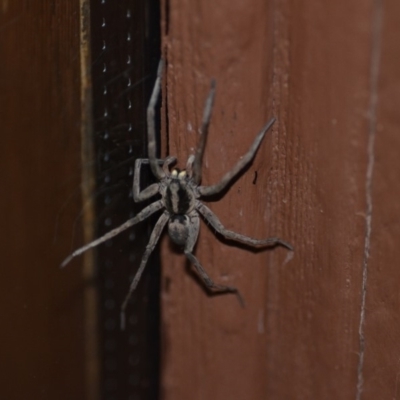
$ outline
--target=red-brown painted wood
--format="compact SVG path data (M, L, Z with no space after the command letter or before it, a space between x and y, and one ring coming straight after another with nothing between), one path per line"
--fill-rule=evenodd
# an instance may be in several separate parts
M400 31L400 8L398 3L394 1L376 2L380 7L381 17L377 19L376 63L377 75L374 91L376 95L374 111L377 125L371 132L374 137L374 146L369 161L374 164L371 182L371 238L366 297L364 334L365 338L365 352L363 372L365 394L361 399L374 399L381 398L400 399L400 346L399 342L400 332L400 299L399 295L400 269L399 257L400 223L400 204L398 200L400 195L399 172L400 128L400 114L397 106L400 101L400 56L397 50Z
M163 0L163 53L168 65L164 85L164 113L168 112L168 140L164 139L163 150L178 156L182 167L197 141L203 106L211 76L217 79L217 95L205 158L203 184L214 184L247 150L259 130L271 116L276 116L277 122L262 144L253 164L222 199L209 205L228 228L257 238L278 235L295 245L294 255L282 248L255 253L221 242L203 223L196 254L215 281L239 287L246 300L246 309L241 309L233 295L209 297L186 269L186 260L164 240L162 249L163 271L163 399L370 399L399 397L397 386L400 324L398 320L398 245L400 212L397 199L399 170L398 143L399 119L397 114L399 70L397 43L400 6L395 2L342 0L334 2L249 1L231 0ZM368 270L365 306L362 313L363 271ZM373 203L371 235L367 227L368 204ZM369 151L370 135L375 137L374 147ZM380 70L374 71L377 58ZM372 176L367 177L373 161Z

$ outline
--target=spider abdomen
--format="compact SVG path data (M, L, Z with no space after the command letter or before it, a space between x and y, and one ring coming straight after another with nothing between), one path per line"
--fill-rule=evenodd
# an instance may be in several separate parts
M176 215L183 215L188 213L194 209L195 205L195 197L192 189L186 182L177 179L173 179L168 185L164 197L165 207L171 214Z
M170 237L173 242L179 245L185 245L188 239L189 235L189 217L185 215L172 215L168 223L168 233Z

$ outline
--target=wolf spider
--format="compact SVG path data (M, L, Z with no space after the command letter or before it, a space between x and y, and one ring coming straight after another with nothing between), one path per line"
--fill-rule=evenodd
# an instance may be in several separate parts
M193 265L208 289L213 292L232 293L236 294L241 304L245 305L237 288L214 283L193 253L199 232L200 222L199 214L219 233L227 239L238 242L255 248L282 245L289 249L294 250L290 244L276 237L258 240L234 232L226 229L215 214L198 199L221 194L238 174L252 161L266 133L276 121L273 117L261 130L248 151L237 163L232 170L225 174L219 183L211 186L200 186L203 154L205 147L215 94L215 81L212 80L209 94L206 100L200 132L200 142L194 154L189 156L185 170L174 169L170 170L170 166L176 162L176 157L168 156L160 165L156 155L155 122L155 108L160 91L163 62L160 61L156 80L147 110L148 144L148 153L149 159L138 159L135 163L133 186L133 198L135 202L144 201L160 193L161 198L145 208L133 218L99 238L76 250L62 262L61 267L66 266L73 258L119 234L123 231L144 220L158 211L163 210L151 234L149 242L142 258L140 266L131 284L127 295L121 307L121 323L124 327L124 320L125 310L131 295L137 286L150 255L154 249L166 225L168 225L168 233L173 242L183 247L185 255ZM141 164L148 160L152 172L159 182L155 183L140 191L140 172Z

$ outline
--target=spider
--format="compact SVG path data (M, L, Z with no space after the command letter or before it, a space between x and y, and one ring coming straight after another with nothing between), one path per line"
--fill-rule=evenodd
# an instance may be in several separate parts
M155 118L155 107L160 93L163 64L162 59L158 67L157 76L147 110L148 146L148 153L149 159L138 159L135 163L133 186L133 198L135 202L144 201L160 193L161 198L146 207L133 218L99 238L76 250L62 262L61 267L65 266L75 257L115 236L159 211L163 210L161 215L154 227L142 258L140 266L131 284L127 295L121 307L121 326L124 326L125 310L131 295L137 286L149 258L166 226L170 237L173 242L182 247L185 255L193 265L209 291L215 292L236 294L240 303L244 305L243 299L236 287L222 285L214 283L193 253L194 248L198 237L200 225L200 215L219 233L228 240L235 241L256 248L281 245L293 251L290 244L276 237L258 240L226 229L215 214L198 199L223 193L233 180L253 159L266 133L276 121L273 117L261 130L248 151L229 172L225 174L219 183L211 186L200 186L201 178L202 162L215 95L215 81L211 80L211 88L205 104L200 132L200 142L194 154L189 156L185 170L174 169L170 170L170 166L176 162L176 157L168 156L164 161L156 159ZM148 161L152 172L159 182L140 190L140 173L141 165Z

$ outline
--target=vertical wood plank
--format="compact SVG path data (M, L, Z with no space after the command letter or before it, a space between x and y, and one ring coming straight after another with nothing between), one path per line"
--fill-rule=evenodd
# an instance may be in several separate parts
M228 228L254 237L281 236L296 247L293 256L282 248L256 253L221 242L203 223L196 254L215 281L239 287L246 300L246 309L241 309L233 295L209 297L189 272L185 259L166 239L163 244L163 393L165 399L188 398L239 399L290 398L315 399L358 398L360 350L360 326L367 205L368 138L371 125L371 72L375 37L374 24L377 2L340 1L331 3L278 1L228 1L164 0L163 5L163 54L167 61L164 102L168 118L164 118L164 151L177 156L183 168L197 141L203 106L211 76L217 79L217 95L205 159L203 184L214 184L246 151L262 125L274 114L278 121L265 139L254 162L222 199L209 205ZM376 147L376 157L384 158L374 173L382 183L373 186L374 210L379 209L371 243L371 259L366 312L363 399L380 398L379 389L389 384L388 395L397 389L396 351L389 355L397 333L396 297L390 297L392 307L386 308L385 295L395 296L396 252L390 245L396 236L398 215L394 185L399 169L395 159L397 119L394 112L398 74L394 54L397 6L388 2L390 18L383 28L383 66L378 115L385 129ZM383 321L391 340L384 346L378 345Z
M83 298L84 286L81 269L75 267L61 272L58 266L70 249L74 222L80 210L80 90L79 1L57 2L16 0L0 2L0 83L1 145L0 169L2 224L0 245L2 278L0 313L2 320L0 355L1 363L1 397L5 399L84 399L85 395Z
M88 243L95 239L95 204L93 196L95 192L95 166L93 162L95 155L93 128L93 102L92 79L91 28L91 5L90 0L79 0L80 14L80 74L81 82L80 86L81 114L81 187L83 208L82 215L83 242ZM91 284L86 287L84 295L85 335L85 371L86 391L85 395L87 400L98 400L100 396L100 384L99 329L99 306L98 285ZM83 267L83 275L85 282L94 283L97 274L94 252L88 252L83 255L82 263Z

